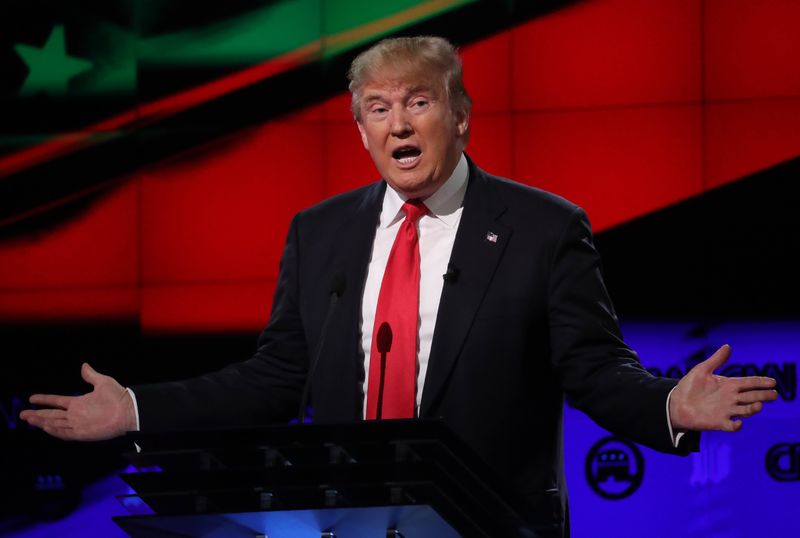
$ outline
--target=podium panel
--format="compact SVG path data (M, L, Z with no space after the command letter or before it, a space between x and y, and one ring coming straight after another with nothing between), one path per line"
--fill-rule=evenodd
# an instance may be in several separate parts
M549 529L526 519L524 505L441 420L416 419L357 422L340 424L299 424L240 429L129 434L143 452L129 455L136 467L156 467L157 471L123 474L123 478L134 490L137 496L154 513L113 518L130 536L148 538L158 536L191 537L241 536L278 538L289 537L395 536L400 537L500 536L534 538L549 536Z

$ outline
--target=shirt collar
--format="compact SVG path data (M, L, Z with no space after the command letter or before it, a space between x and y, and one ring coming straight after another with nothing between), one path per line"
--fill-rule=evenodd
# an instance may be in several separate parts
M430 216L437 218L450 227L457 224L457 210L461 207L466 191L468 175L468 165L463 152L452 174L439 189L423 201L429 212ZM385 228L390 226L402 218L403 214L401 209L407 198L387 185L384 197L379 226Z

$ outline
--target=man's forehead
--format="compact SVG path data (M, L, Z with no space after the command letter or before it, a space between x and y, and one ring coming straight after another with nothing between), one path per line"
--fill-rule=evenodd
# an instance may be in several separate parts
M439 90L437 85L432 84L428 81L420 80L394 79L381 79L368 81L362 89L362 99L366 100L383 98L386 94L397 94L406 95L420 93L431 93L438 96Z

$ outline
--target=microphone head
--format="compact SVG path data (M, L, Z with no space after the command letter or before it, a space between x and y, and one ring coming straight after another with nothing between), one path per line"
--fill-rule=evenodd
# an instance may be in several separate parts
M388 322L383 322L379 327L377 337L377 348L379 353L387 353L391 350L392 344L392 340L393 336L391 328Z
M329 294L334 294L337 298L341 296L345 288L346 280L344 274L338 271L333 277L331 281Z
M455 282L458 278L459 271L453 264L449 263L448 264L446 273L442 275L444 282Z

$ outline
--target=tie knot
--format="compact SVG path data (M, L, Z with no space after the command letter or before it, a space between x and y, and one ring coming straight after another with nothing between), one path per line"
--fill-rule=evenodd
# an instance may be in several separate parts
M416 199L410 199L406 201L402 207L402 210L405 214L407 219L414 223L420 218L427 213L427 208L420 200Z

